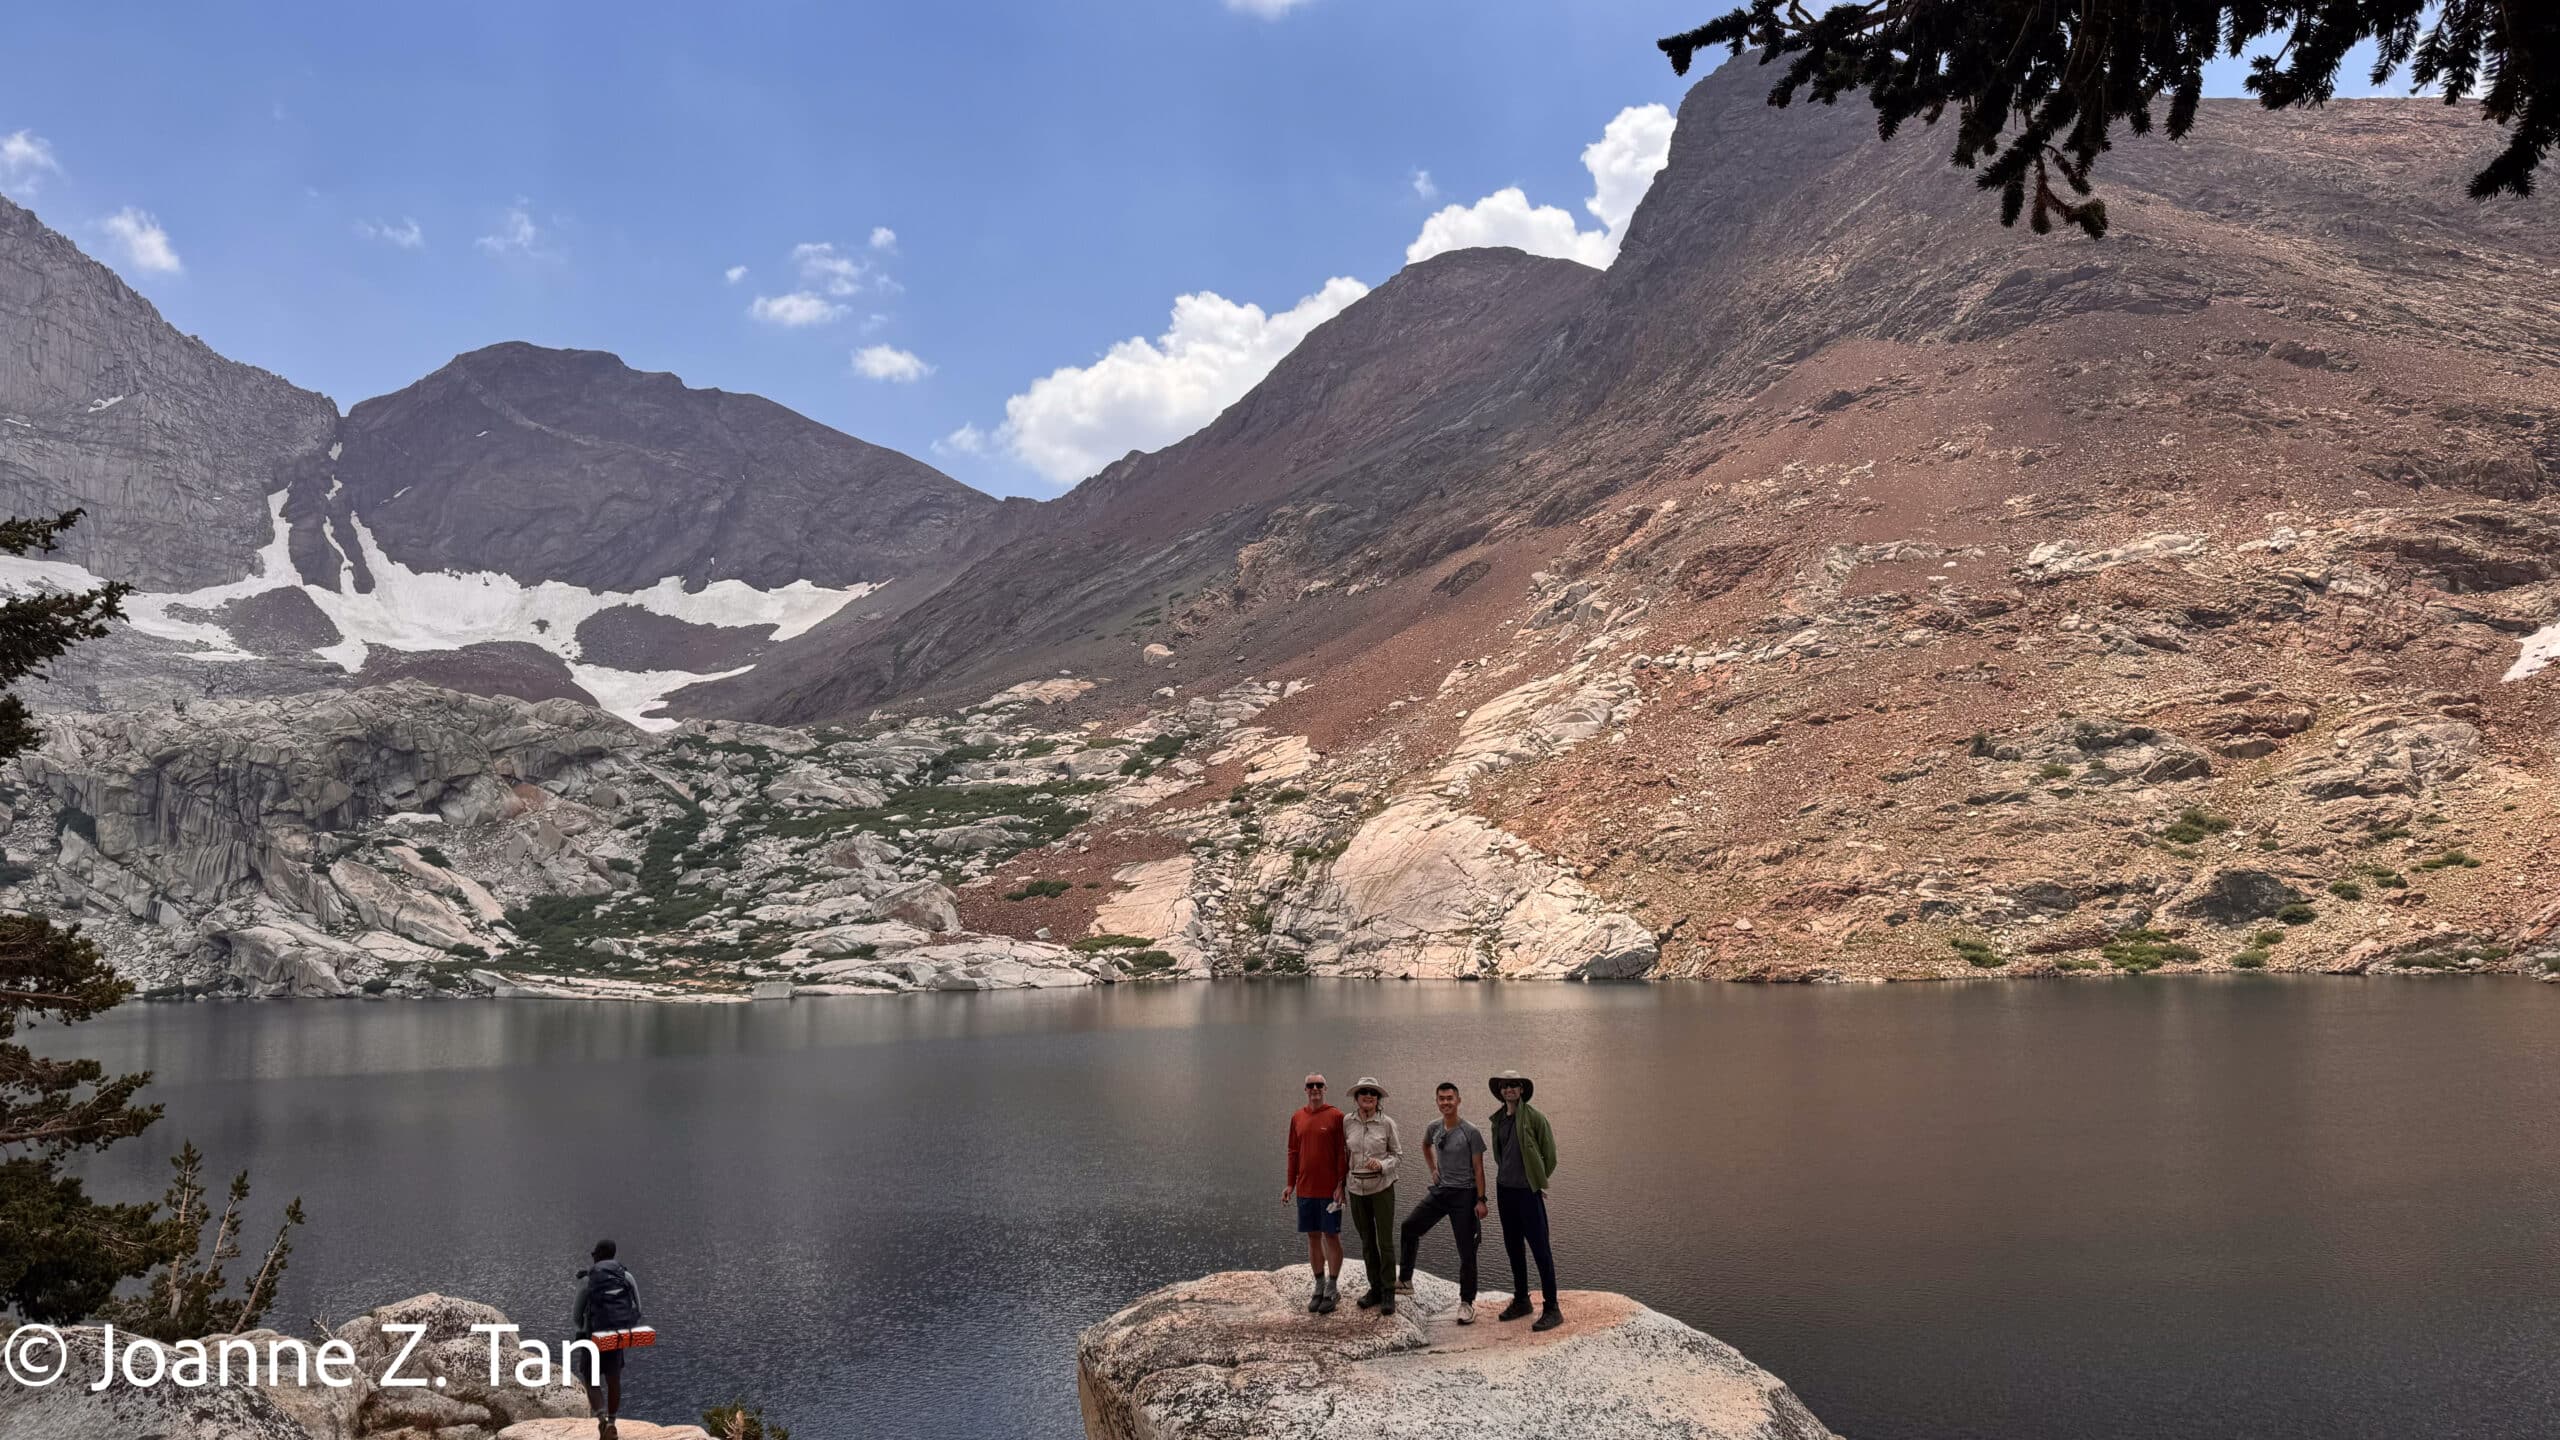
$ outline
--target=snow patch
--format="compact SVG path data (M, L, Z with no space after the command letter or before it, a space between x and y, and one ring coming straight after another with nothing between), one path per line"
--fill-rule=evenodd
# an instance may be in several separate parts
M456 650L477 643L528 642L566 661L575 680L607 710L647 730L672 729L675 720L651 714L669 693L691 684L743 674L748 667L712 674L677 671L629 671L584 663L575 635L580 623L599 612L628 605L687 622L730 628L770 628L774 640L794 639L886 582L869 582L833 590L802 580L772 591L728 579L688 592L678 576L634 592L599 592L551 580L529 586L498 572L419 572L386 557L360 517L351 516L358 556L339 550L340 589L299 584L292 566L284 492L269 497L272 532L245 579L182 593L136 593L125 601L127 620L134 630L179 644L199 646L184 657L208 662L255 659L220 625L179 617L175 609L210 610L269 591L298 588L332 621L344 639L315 653L351 674L361 669L372 645L406 652ZM105 582L75 563L0 556L0 589L90 590ZM371 592L354 589L354 561L360 557L374 581Z
M2533 675L2560 658L2560 623L2555 623L2524 639L2517 663L2501 678L2509 682L2521 680Z
M127 396L121 394L92 401L87 407L87 413L95 414L106 410L125 400Z

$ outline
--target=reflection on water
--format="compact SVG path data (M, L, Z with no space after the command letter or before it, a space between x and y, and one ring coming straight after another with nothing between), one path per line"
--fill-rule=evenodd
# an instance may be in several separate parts
M54 1038L58 1048L156 1072L169 1119L91 1170L114 1193L157 1193L179 1137L255 1174L262 1208L300 1192L313 1216L274 1322L287 1329L430 1288L492 1301L529 1326L564 1325L579 1257L610 1233L638 1272L666 1345L632 1364L636 1414L665 1421L738 1394L818 1436L1072 1436L1074 1333L1148 1287L1221 1267L1282 1264L1303 1253L1276 1195L1285 1118L1305 1069L1378 1074L1417 1133L1435 1081L1456 1079L1480 1117L1490 1072L1527 1068L1559 1133L1555 1245L1566 1285L1624 1290L1730 1341L1792 1383L1834 1428L1865 1440L1895 1437L2551 1435L2560 1425L2546 1354L2560 1317L2548 1278L2560 1235L2560 1069L2550 1062L2560 988L2494 981L2244 979L1811 988L1276 983L693 1007L524 1002L133 1007Z

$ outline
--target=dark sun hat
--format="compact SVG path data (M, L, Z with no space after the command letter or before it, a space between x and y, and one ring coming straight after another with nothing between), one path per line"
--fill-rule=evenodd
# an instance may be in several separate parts
M1525 1104L1533 1098L1535 1088L1534 1081L1517 1069L1501 1072L1489 1081L1489 1087L1498 1103L1503 1100L1500 1087L1507 1082L1516 1082L1522 1086L1522 1100Z

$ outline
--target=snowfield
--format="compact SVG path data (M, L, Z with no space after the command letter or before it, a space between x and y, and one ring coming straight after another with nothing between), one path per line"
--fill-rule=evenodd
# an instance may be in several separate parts
M831 589L804 580L770 591L736 580L721 580L690 592L676 576L633 592L598 592L552 580L530 585L496 572L419 572L385 556L360 517L354 523L358 553L375 584L370 592L355 591L354 564L340 549L340 589L300 584L291 562L282 491L269 498L272 532L245 579L182 593L137 593L126 600L127 621L136 631L195 648L185 658L216 663L254 659L221 625L179 617L175 609L210 610L273 590L299 589L334 623L343 640L316 653L351 673L361 670L372 647L411 652L451 650L488 642L527 642L567 661L573 677L605 709L651 731L672 728L675 720L653 714L667 695L690 684L743 674L749 667L715 673L623 670L585 663L575 635L582 621L624 604L686 622L732 628L769 628L774 641L797 637L886 582ZM0 588L91 589L104 581L76 564L0 555Z
M2510 682L2524 679L2540 671L2555 660L2560 660L2560 623L2555 623L2524 639L2519 658L2515 664L2502 678Z

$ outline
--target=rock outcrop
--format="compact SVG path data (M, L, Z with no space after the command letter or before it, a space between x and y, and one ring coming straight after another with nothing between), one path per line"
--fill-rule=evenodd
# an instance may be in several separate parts
M1079 1389L1088 1440L1200 1440L1244 1435L1266 1440L1370 1440L1374 1437L1482 1437L1487 1440L1606 1435L1611 1440L1833 1440L1829 1432L1784 1384L1730 1347L1621 1295L1568 1290L1559 1298L1567 1323L1543 1334L1491 1322L1457 1326L1455 1285L1425 1273L1394 1318L1348 1309L1321 1318L1305 1312L1310 1283L1302 1268L1228 1272L1162 1289L1082 1333L1078 1348Z

